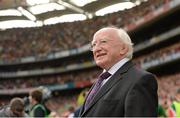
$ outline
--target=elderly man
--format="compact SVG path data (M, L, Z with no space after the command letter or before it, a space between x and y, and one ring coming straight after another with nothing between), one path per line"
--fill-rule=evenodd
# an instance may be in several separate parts
M92 46L91 50L93 51L94 59L97 65L103 69L103 73L97 78L97 80L90 90L87 96L80 113L79 117L126 117L137 116L135 117L144 116L157 116L158 101L157 90L157 82L154 75L141 69L137 69L134 65L131 60L133 55L133 45L130 38L127 33L123 29L119 29L115 27L107 27L101 29L95 33L92 42Z

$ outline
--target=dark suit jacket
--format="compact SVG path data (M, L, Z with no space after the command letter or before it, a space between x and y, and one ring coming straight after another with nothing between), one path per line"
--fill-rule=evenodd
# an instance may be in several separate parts
M84 104L79 115L81 117L116 117L145 116L157 116L158 99L157 92L157 82L155 78L151 73L135 68L135 67L130 60L118 70L102 87L92 101L86 110L84 110Z

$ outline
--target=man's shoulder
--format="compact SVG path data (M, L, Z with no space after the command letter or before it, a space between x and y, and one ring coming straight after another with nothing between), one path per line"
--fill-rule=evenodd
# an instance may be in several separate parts
M45 108L44 105L40 104L36 104L34 107L34 109L39 110L43 110L44 112Z
M153 74L145 70L138 68L134 66L130 68L125 75L127 76L125 77L129 82L130 83L135 83L133 84L138 83L145 80L145 81L148 80L155 80L156 76Z
M130 67L130 72L137 75L141 77L144 76L148 75L153 76L155 75L141 68L139 68L134 65L134 67L133 65L131 69Z

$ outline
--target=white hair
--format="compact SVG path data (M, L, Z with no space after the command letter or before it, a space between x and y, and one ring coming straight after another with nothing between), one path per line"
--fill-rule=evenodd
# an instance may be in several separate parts
M129 49L126 55L124 56L127 58L132 59L133 55L133 44L131 40L131 39L128 34L124 29L120 28L119 29L117 28L116 27L118 35L120 39L121 40L127 45Z

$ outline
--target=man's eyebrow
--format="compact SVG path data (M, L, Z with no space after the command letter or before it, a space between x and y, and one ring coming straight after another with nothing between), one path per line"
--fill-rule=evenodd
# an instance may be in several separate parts
M98 40L100 41L104 40L108 40L108 38L106 37L102 37ZM91 40L91 44L93 44L97 42L97 40L93 40L92 42Z

